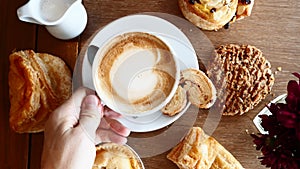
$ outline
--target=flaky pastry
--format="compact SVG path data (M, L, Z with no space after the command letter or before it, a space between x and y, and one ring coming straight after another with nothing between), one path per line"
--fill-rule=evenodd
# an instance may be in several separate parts
M195 25L202 29L207 30L217 30L225 26L228 27L229 23L233 23L236 20L241 19L247 16L250 16L254 2L254 0L178 0L179 7L181 10L185 18L186 18Z
M44 53L36 53L31 50L13 52L9 57L10 62L9 79L9 92L11 108L10 109L10 116L9 120L11 128L15 131L20 133L29 132L39 132L44 130L44 125L51 112L71 96L71 72L63 60L58 57Z
M214 103L216 99L216 90L214 85L210 79L205 75L205 73L200 70L192 68L189 68L182 71L181 72L181 78L180 82L182 83L183 87L187 92L187 95L188 99L191 103L199 108L210 108Z
M241 169L243 168L239 161L228 151L219 143L212 137L208 136L200 127L192 127L183 140L177 145L167 154L167 158L173 162L181 169Z
M97 146L96 147L96 156L95 161L93 167L93 169L104 169L102 168L109 169L143 169L143 165L142 164L135 153L127 146L125 145L121 145L114 143L104 143Z
M175 94L172 98L170 102L161 110L163 114L170 116L173 116L177 114L182 111L185 107L187 103L187 96L186 92L183 88L182 86L178 86L178 87Z
M205 75L205 73L200 70L193 68L188 68L186 69L181 71L180 83L177 89L175 94L172 98L170 102L162 109L161 108L162 113L169 116L173 116L180 112L186 107L187 101L189 101L195 106L202 109L207 109L209 108L215 103L216 99L216 90L214 85L210 79Z

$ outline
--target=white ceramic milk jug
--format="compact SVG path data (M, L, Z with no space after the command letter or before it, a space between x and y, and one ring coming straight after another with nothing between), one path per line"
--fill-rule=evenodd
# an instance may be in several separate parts
M49 32L51 34L55 37L59 39L65 39L63 40L71 39L81 34L85 28L87 23L87 13L82 3L82 0L29 0L29 2L24 5L17 10L17 14L20 20L23 21L37 24L44 25Z

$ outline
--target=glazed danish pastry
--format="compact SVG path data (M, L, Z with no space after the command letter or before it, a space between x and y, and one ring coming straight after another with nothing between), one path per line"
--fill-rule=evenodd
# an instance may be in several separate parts
M239 0L236 14L236 18L237 20L242 19L246 17L251 15L252 9L254 4L254 0Z
M71 96L71 72L63 60L58 57L44 53L36 53L31 50L13 52L9 57L10 62L9 79L9 92L11 108L10 109L10 116L9 120L11 128L16 132L23 133L39 132L44 130L44 125L51 112Z
M237 19L241 19L246 16L250 16L254 2L254 0L178 0L179 7L181 10L185 18L187 19L195 25L202 29L207 30L217 30L225 26L226 27L232 22L233 22Z

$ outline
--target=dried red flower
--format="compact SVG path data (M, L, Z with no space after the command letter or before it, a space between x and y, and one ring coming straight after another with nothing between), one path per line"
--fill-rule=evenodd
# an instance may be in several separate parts
M254 142L256 145L256 149L261 151L264 157L259 157L261 160L261 164L274 169L300 169L300 74L296 73L292 73L299 79L299 83L294 80L290 80L287 87L287 92L286 103L278 103L272 104L268 107L272 115L260 115L262 122L262 126L269 134L250 134L254 138Z

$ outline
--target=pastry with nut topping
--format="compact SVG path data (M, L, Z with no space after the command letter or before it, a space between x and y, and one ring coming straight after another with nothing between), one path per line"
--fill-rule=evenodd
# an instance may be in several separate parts
M232 23L239 19L246 17L251 15L252 7L253 9L254 0L178 0L179 6L185 18L187 19L195 25L202 29L207 30L217 30L223 27L228 28L230 23Z
M269 61L265 58L261 50L260 50L254 46L248 45L240 45L230 44L228 45L223 45L216 49L216 56L214 60L211 64L208 69L208 75L212 80L217 88L218 106L224 107L222 114L225 115L234 115L238 114L241 115L247 112L252 109L264 99L271 91L275 79L271 69L271 65Z

